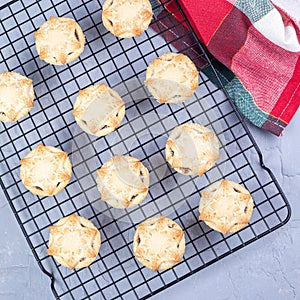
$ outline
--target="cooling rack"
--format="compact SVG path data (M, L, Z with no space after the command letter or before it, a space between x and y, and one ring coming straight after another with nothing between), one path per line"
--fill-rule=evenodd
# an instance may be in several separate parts
M53 293L57 299L144 299L149 297L253 242L283 225L290 218L290 208L282 191L270 170L264 166L261 154L246 126L222 87L218 88L212 82L220 82L204 50L197 40L178 3L174 2L183 17L179 22L159 4L154 6L154 18L150 28L140 37L129 39L118 39L104 29L101 19L102 1L90 0L63 1L59 0L18 0L0 8L1 25L0 30L1 59L0 71L8 70L19 72L33 79L35 91L35 105L28 116L17 122L1 124L0 172L1 186L42 272L49 276ZM224 178L234 180L244 185L253 195L255 206L250 224L238 233L225 236L208 228L204 223L198 221L199 191L213 182ZM151 98L143 84L146 66L156 57L170 51L178 51L189 55L198 67L211 66L210 80L201 72L199 76L200 84L194 96L182 105L162 105ZM173 171L165 162L164 149L168 134L176 125L189 121L198 122L214 130L219 137L221 157L216 166L201 177L184 176ZM140 159L150 171L150 193L142 204L129 210L116 210L99 201L100 197L96 187L95 171L115 153L134 156ZM162 214L175 220L184 229L186 238L186 250L183 260L172 269L155 273L139 264L133 256L132 241L136 226L147 217ZM88 268L76 270L67 270L46 254L49 233L47 227L55 223L58 219L74 212L89 219L100 229L102 240L100 253L95 262ZM126 116L119 129L106 137L96 138L82 132L72 117L72 105L79 90L102 81L117 90L126 103ZM33 195L24 188L19 177L19 160L40 143L58 147L69 153L73 167L73 175L68 187L55 197L44 198ZM35 50L33 32L52 15L73 17L82 27L86 36L85 52L77 60L67 66L55 67L40 61Z

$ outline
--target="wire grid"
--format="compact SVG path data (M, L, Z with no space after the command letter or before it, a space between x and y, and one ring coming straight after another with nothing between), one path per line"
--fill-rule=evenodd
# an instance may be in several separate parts
M226 95L200 73L200 85L193 97L181 105L161 105L150 97L143 84L146 66L156 57L169 51L176 51L171 44L178 43L186 37L178 27L183 25L164 13L172 22L171 30L177 34L167 43L161 36L169 30L161 26L161 15L155 17L153 21L159 32L149 29L140 37L129 39L117 39L104 29L101 19L102 2L91 0L65 1L55 0L43 0L35 2L22 0L1 8L1 25L0 29L1 49L1 71L7 70L19 72L33 79L35 91L35 106L27 117L15 123L1 125L0 157L1 165L1 185L24 234L42 271L50 277L52 290L57 299L140 299L147 298L217 261L283 225L290 218L290 209L287 201L270 170L264 167L261 155L246 127ZM238 233L225 236L208 228L204 223L198 221L199 191L215 181L225 177L243 184L253 195L255 206L251 223ZM170 132L177 125L188 121L195 121L213 129L219 137L221 157L216 166L200 178L184 176L173 171L165 162L164 153L165 143ZM142 204L129 210L119 210L111 208L101 201L95 183L95 171L115 153L134 156L140 159L150 171L150 192ZM136 226L147 217L162 214L175 220L185 230L186 250L183 260L172 269L155 273L139 264L133 256L132 241ZM102 240L100 254L92 265L84 269L70 270L56 263L54 259L46 254L49 232L47 228L59 219L74 212L89 219L100 229ZM105 137L96 138L82 132L72 117L72 104L77 96L78 90L102 81L118 91L126 104L126 117L117 131ZM70 154L73 167L73 176L67 188L54 197L43 198L33 195L24 188L19 176L19 160L40 143L59 147ZM86 36L85 50L80 58L67 66L54 67L39 60L35 49L33 34L51 15L73 17L82 27ZM207 60L205 53L201 52L195 59ZM192 47L180 50L189 55ZM153 12L160 11L162 7L158 3Z

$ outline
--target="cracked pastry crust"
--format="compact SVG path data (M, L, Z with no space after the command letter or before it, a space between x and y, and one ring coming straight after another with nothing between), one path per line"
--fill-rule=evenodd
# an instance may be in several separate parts
M74 60L83 52L84 48L85 38L82 30L78 23L74 20L70 18L58 17L56 18L51 16L50 19L41 25L39 30L34 33L36 41L36 48L39 55L40 59L45 61L50 64L57 65L63 65L69 63Z
M112 132L117 128L118 128L125 115L125 104L117 92L108 87L104 84L97 84L80 91L73 108L73 114L78 125L87 133L97 136L104 136Z
M27 115L30 110L34 105L33 101L34 99L34 92L33 85L31 80L24 76L14 72L9 72L7 71L0 74L0 121L7 122L13 122L22 118Z
M137 259L145 266L155 271L168 269L172 267L182 259L185 249L185 240L184 233L180 226L172 220L163 216L153 217L146 220L138 226L134 236L133 244L134 254Z
M208 188L201 192L201 196L199 208L200 215L198 219L203 221L211 228L224 234L237 232L248 224L252 215L254 203L249 191L242 186L232 181L226 180L222 180L214 183L208 187Z
M50 233L49 242L49 247L47 250L47 254L54 257L58 263L71 269L86 267L93 263L99 253L101 242L100 232L98 230L93 224L92 222L84 218L73 214L69 216L62 218L53 226L49 226Z
M149 91L158 102L163 103L179 103L184 101L192 96L198 86L198 72L195 65L185 54L170 53L163 54L163 55L153 60L146 70L146 79L145 84Z
M214 132L207 128L197 123L185 123L185 124L175 127L168 138L165 151L166 155L166 159L171 166L173 168L178 172L185 175L197 175L202 176L207 171L212 168L219 158L219 142Z
M36 148L31 151L21 160L20 177L26 188L34 194L41 196L52 196L58 194L69 183L72 173L72 166L67 153L57 148L40 144Z
M108 160L101 168L97 170L97 183L98 189L101 195L101 200L106 202L116 208L129 208L135 206L145 199L148 193L149 181L149 173L146 167L137 159L133 157L115 155L112 159Z
M130 38L136 36L140 36L148 27L151 21L153 13L152 12L152 7L149 0L106 0L103 5L103 10L102 17L103 23L107 30L116 36L122 38Z

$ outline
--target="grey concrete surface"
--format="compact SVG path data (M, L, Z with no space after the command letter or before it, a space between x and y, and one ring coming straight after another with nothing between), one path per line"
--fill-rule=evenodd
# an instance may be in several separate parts
M299 110L282 137L276 137L250 125L251 130L263 153L265 162L273 171L284 190L292 206L292 218L285 226L247 247L243 249L153 297L153 299L200 299L231 300L236 299L251 300L255 299L268 300L279 300L300 299L300 202L299 198L300 192L300 139L299 134L300 112ZM53 299L48 278L41 273L22 234L2 192L0 196L0 300L35 300L40 299L47 300Z
M292 207L292 217L289 223L280 229L213 265L184 280L152 298L156 300L167 299L187 299L232 300L236 299L251 300L281 300L300 299L300 168L300 136L299 132L300 110L296 115L282 137L278 138L268 133L249 125L254 136L263 153L266 165L272 169L288 198ZM54 299L50 289L50 283L48 278L42 274L32 254L3 194L0 189L0 300L50 300ZM1 0L1 4L7 2L6 0Z

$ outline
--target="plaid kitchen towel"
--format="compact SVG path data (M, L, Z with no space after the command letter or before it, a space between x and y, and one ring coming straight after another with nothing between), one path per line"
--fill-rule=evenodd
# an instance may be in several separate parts
M295 113L300 103L300 0L294 0L189 0L178 0L197 36L215 59L212 62L224 86L240 111L254 124L275 134L280 135ZM180 51L190 46L194 53L199 51L191 34L184 41L173 44ZM183 20L177 4L172 1L164 1L165 7L176 18L178 23ZM213 70L201 59L196 62L198 68L212 79ZM163 11L159 15L161 26L172 28L175 21L162 15L168 12ZM164 34L166 39L171 35L177 34L173 29ZM180 30L188 30L186 24L182 24Z

